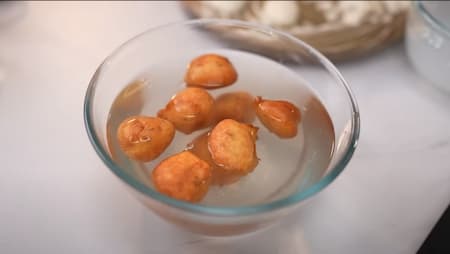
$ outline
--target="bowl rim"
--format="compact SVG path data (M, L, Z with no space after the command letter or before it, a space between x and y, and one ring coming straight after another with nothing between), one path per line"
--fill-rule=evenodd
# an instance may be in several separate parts
M88 85L85 96L83 112L85 128L89 139L95 151L107 167L118 177L133 189L152 199L164 204L192 213L215 216L245 216L265 213L294 205L310 197L324 189L327 186L342 172L350 160L357 146L360 130L360 124L359 109L352 91L349 86L335 66L323 55L308 44L286 33L267 26L243 21L227 19L196 19L192 20L174 22L152 28L145 31L133 37L122 44L111 53L100 65L96 70ZM103 148L96 133L92 115L93 105L93 100L95 93L97 80L101 73L103 68L120 52L131 43L139 39L143 36L154 31L174 26L191 26L206 25L211 24L231 26L237 26L255 30L268 34L275 34L286 38L299 44L318 60L339 82L345 90L348 97L351 110L351 126L349 134L350 142L347 143L346 151L338 160L334 167L321 180L304 190L295 192L284 198L266 203L255 205L232 207L224 207L208 206L190 203L174 199L164 195L148 187L144 184L136 180L118 166L111 158L108 151Z
M420 0L416 0L414 5L423 19L433 28L438 31L444 34L445 36L450 37L450 27L443 23L431 13L429 11L424 4L424 1Z

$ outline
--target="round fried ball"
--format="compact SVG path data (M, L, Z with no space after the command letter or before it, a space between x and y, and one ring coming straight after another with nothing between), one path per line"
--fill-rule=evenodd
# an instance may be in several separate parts
M237 73L231 62L225 57L220 55L214 54L206 54L198 57L191 61L189 65L184 79L186 84L189 86L197 86L205 88L216 88L230 85L234 83L237 79Z
M211 169L209 164L199 158L195 155L188 151L183 151L164 160L154 169L151 175L152 182L158 191L173 198L189 202L196 202L201 201L208 191L211 179Z
M135 160L145 162L150 161L158 157L169 145L174 138L175 130L174 126L168 121L160 118L141 116L133 116L125 119L119 126L117 132L117 137L121 148L127 156Z
M260 120L267 128L271 132L272 132L281 138L291 138L296 136L297 134L298 125L301 119L301 114L299 109L293 104L287 101L277 100L265 100L258 96L255 102L256 110L256 114Z
M173 123L176 129L184 133L188 134L194 131L205 127L210 123L211 119L214 101L213 97L205 90L200 88L189 87L176 94L169 102L166 107L158 112L158 116Z
M210 153L208 149L208 140L209 132L206 132L195 138L187 147L187 150L191 152L206 162L211 166L212 173L212 177L211 184L214 185L221 185L219 186L230 184L235 182L241 178L244 174L238 171L230 170L216 164L212 158Z
M218 123L211 132L208 139L208 146L211 156L215 163L229 170L235 171L240 174L244 175L252 171L256 166L258 162L255 143L256 140L257 128L251 125L240 123L231 119L225 119Z
M232 119L241 122L250 123L254 121L255 117L255 112L253 104L254 102L254 97L246 92L232 92L223 94L216 98L214 106L214 110L213 117L215 124L225 119Z

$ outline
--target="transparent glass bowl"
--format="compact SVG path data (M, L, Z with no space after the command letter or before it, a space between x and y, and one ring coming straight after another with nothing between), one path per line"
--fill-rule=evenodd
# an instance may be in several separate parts
M285 33L267 27L240 21L207 19L209 20L195 20L167 25L149 30L133 38L118 48L100 65L92 78L86 93L84 112L86 130L93 147L105 164L125 185L139 200L164 219L193 232L215 236L233 235L251 232L266 227L287 214L301 207L302 202L325 188L341 173L351 158L356 146L359 134L359 112L355 100L349 87L333 64L311 46ZM148 65L156 65L168 57L175 57L187 51L208 51L213 52L220 49L232 49L270 57L306 80L329 113L335 133L334 151L328 168L325 173L307 187L298 190L286 197L257 205L233 207L215 207L188 203L176 200L159 193L117 164L112 158L108 147L106 126L111 106L115 98L128 83L147 71Z
M450 2L446 1L414 1L412 10L410 12L408 17L406 33L406 46L410 61L417 71L417 72L430 81L437 87L450 93L450 6Z

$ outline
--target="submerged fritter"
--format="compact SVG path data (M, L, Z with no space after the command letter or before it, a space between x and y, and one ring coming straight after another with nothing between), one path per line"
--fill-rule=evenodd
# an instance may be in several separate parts
M211 184L214 185L221 185L219 186L230 184L235 182L241 178L244 174L242 172L233 170L229 170L220 165L216 164L212 158L208 148L208 140L209 132L206 132L201 135L195 138L188 146L187 150L191 152L206 162L211 166L212 173L212 177Z
M234 83L237 79L237 73L231 62L225 57L220 55L214 54L205 54L193 59L190 63L184 79L186 84L189 86L197 86L205 88L216 88L230 85Z
M256 146L255 144L257 136L257 128L251 125L240 123L231 119L225 119L217 124L210 133L208 140L208 148L211 154L211 156L214 162L228 170L234 171L240 174L244 175L252 171L256 167L258 160L256 153Z
M216 98L214 106L213 121L217 123L225 119L232 119L241 122L249 123L253 122L255 118L254 101L254 97L250 94L246 92L240 91L238 92L232 92L223 94Z
M207 126L211 121L214 99L205 89L191 87L183 90L176 94L169 102L166 107L158 112L158 116L173 123L177 130L187 134Z
M119 126L117 132L117 137L121 148L127 156L135 160L145 162L150 161L156 158L167 148L174 138L175 130L174 126L168 121L160 118L143 116L133 116L125 119Z
M287 101L279 100L268 100L257 97L255 101L256 114L261 122L266 126L268 130L272 132L281 138L291 138L297 135L298 124L300 123L301 118L301 114L299 109L293 104Z
M152 171L151 179L155 187L159 192L176 199L191 202L197 202L201 201L208 191L211 179L211 168L209 164L199 158L195 155L188 151L183 151L164 160Z

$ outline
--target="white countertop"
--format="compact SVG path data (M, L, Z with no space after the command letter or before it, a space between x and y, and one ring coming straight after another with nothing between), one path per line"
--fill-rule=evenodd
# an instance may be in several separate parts
M397 253L415 253L450 201L450 98L429 87L429 83L415 74L409 63L401 44L368 58L338 65L344 76L353 88L361 110L361 136L359 146L350 164L334 183L308 203L303 210L287 218L279 225L267 231L239 239L211 239L185 233L159 219L124 190L121 182L104 166L91 147L84 129L82 114L84 94L91 76L104 57L116 47L135 34L154 26L187 18L176 2L101 3L75 2L58 3L22 2L14 6L21 14L9 22L0 24L0 253L271 253Z

